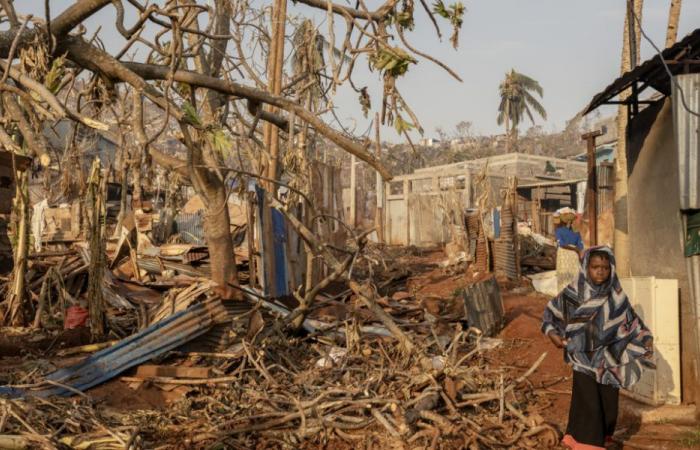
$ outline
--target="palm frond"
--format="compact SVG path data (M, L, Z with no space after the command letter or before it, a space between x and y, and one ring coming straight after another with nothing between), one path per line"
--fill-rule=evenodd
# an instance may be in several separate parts
M535 112L545 120L547 119L546 111L543 105L533 96L529 92L525 91L523 94L523 98L525 102L525 104L531 106Z
M543 89L539 83L539 82L526 75L516 72L515 74L516 82L526 90L532 90L538 93L541 98L543 95Z
M524 108L525 111L532 124L534 125L535 123L532 113L529 106L526 104Z

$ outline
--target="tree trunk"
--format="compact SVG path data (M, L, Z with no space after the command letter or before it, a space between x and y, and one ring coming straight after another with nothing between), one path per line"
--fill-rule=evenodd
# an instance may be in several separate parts
M87 295L91 334L94 340L102 338L105 333L105 311L102 287L105 267L104 198L105 181L101 173L101 165L97 157L93 163L88 185L89 245L90 259Z
M130 165L127 159L129 154L122 148L121 155L121 176L120 183L121 187L120 196L120 206L117 218L117 226L114 232L117 236L121 231L121 227L129 209L128 201L128 176Z
M222 184L221 189L216 189L214 193L209 196L208 206L205 210L205 220L204 227L205 237L209 250L211 266L211 278L218 286L217 290L222 299L229 300L242 300L242 292L230 285L238 286L237 266L235 261L233 243L230 231L230 220L226 192Z
M628 231L628 213L627 208L628 182L627 149L628 105L620 105L618 110L617 123L618 141L615 171L614 210L614 220L615 224L613 240L617 264L616 269L621 276L630 276L630 247ZM639 51L640 25L628 12L625 17L621 67L621 74L626 73L639 63ZM642 14L643 0L628 0L628 7L631 2L634 13L641 22ZM629 89L620 94L621 100L627 99L631 94ZM630 31L633 27L634 31L630 37Z
M505 153L507 154L511 152L511 145L510 126L510 122L508 114L505 114L505 130L506 140Z
M672 46L677 40L678 29L680 14L681 10L682 0L671 0L670 6L668 23L665 48L667 48Z
M17 176L16 199L16 207L17 221L16 234L17 242L14 255L13 283L8 304L8 309L6 317L6 323L13 326L25 326L25 320L23 306L24 306L28 250L29 244L29 217L28 202L27 171L21 173Z

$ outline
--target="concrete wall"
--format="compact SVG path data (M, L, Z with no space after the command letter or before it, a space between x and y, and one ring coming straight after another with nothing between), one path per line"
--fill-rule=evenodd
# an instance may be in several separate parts
M534 182L538 180L538 176L549 175L545 173L546 162L549 162L561 170L561 179L585 178L587 173L587 163L572 160L519 153L508 153L510 154L497 155L489 157L459 162L446 165L429 167L418 169L413 173L422 174L447 170L468 169L473 173L479 173L488 164L488 174L502 177L517 176L521 182Z
M698 382L696 372L697 331L694 325L692 301L683 248L684 228L680 207L678 176L678 154L676 150L670 100L666 100L663 104L653 105L641 112L629 125L628 157L630 174L628 194L629 232L631 244L631 270L633 276L654 276L658 278L670 278L679 280L680 292L682 378L683 402L689 402L695 399Z

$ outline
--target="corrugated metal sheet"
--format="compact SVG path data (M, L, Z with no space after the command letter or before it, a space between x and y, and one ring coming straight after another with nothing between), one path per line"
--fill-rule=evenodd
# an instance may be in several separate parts
M199 245L205 245L204 235L203 216L202 210L195 213L181 213L176 216L174 220L176 225L176 228L182 240L187 243Z
M615 175L614 171L614 167L612 163L602 163L596 167L597 173L598 194L597 199L597 213L600 214L606 211L612 211L614 203L614 179Z
M676 82L673 87L673 117L679 160L679 173L680 199L681 209L700 209L700 159L698 153L700 153L700 118L688 112L681 99L679 88L683 91L685 102L688 108L695 112L700 112L700 73L674 76Z
M174 270L176 273L193 277L210 277L210 270L208 266L201 266L195 267L189 264L185 264L164 260L158 260L157 258L143 257L139 257L137 262L140 269L144 270L151 274L161 274L164 269L169 270Z
M463 292L466 314L469 325L478 328L483 332L485 336L492 336L498 333L502 328L504 321L504 310L499 288L495 278L490 278L489 280L469 286Z
M15 397L29 394L37 397L62 396L73 395L74 391L50 382L58 383L82 391L102 383L133 367L175 348L205 333L216 324L227 322L229 315L219 299L194 305L161 321L152 325L140 332L124 339L117 344L95 353L78 364L58 370L46 376L47 383L43 383L33 390L24 391L10 387L0 387L0 395Z

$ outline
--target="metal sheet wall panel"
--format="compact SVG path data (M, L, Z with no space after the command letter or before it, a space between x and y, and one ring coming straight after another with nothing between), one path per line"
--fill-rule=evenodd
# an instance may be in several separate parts
M610 211L613 209L614 197L614 167L612 163L603 163L597 166L597 180L598 188L597 213L601 214L606 211Z
M689 112L686 107L695 113L700 112L700 74L687 74L674 76L673 97L673 114L675 133L679 159L679 180L681 209L700 209L700 117Z
M187 243L199 245L204 245L205 243L204 235L203 214L201 211L194 213L179 213L175 218L176 227L181 239Z
M465 304L465 314L470 326L476 327L482 331L485 336L494 336L502 329L504 322L504 309L498 284L495 278L490 279L470 286L464 289L463 293L463 297Z

